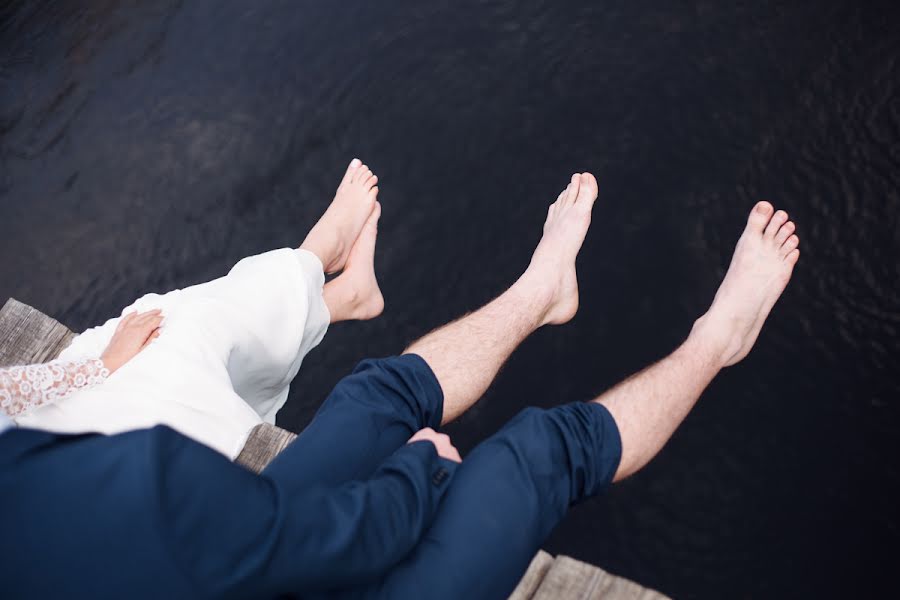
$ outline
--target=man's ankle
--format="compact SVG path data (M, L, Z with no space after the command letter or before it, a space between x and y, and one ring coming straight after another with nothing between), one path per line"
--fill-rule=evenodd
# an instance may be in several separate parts
M688 337L683 346L693 354L700 356L711 365L720 370L724 367L730 354L731 336L726 325L717 322L707 313L696 320Z
M507 290L506 294L516 298L516 305L527 313L533 325L533 331L545 325L547 316L552 308L553 296L553 291L539 282L532 279L530 275L526 272Z

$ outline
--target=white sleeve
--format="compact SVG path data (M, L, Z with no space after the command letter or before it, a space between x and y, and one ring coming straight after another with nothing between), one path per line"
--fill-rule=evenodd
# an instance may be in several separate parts
M100 359L92 358L73 361L52 361L48 363L4 368L0 368L0 410L8 416L15 416L29 411L40 406L60 401L79 390L93 387L103 382L109 375L109 371Z

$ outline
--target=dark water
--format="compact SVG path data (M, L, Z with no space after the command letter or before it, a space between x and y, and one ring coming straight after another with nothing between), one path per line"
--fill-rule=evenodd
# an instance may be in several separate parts
M346 161L359 154L380 174L384 209L377 262L389 309L375 323L338 325L304 366L278 423L300 430L332 385L363 356L395 353L418 335L494 297L527 263L548 205L575 170L592 170L601 182L601 200L579 263L582 310L569 326L539 332L521 348L481 403L449 431L468 450L526 404L549 405L590 396L675 347L711 299L749 207L763 197L790 211L803 242L800 266L749 360L721 375L657 461L642 473L573 512L546 545L682 598L861 596L887 585L897 563L900 462L900 268L900 32L896 2L548 2L255 2L13 2L0 9L0 299L15 295L79 329L100 322L140 293L172 289L222 274L241 256L299 242L328 202Z

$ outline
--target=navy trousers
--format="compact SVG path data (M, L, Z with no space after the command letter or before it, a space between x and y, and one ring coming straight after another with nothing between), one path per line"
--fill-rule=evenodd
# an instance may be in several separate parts
M441 388L427 364L416 355L366 361L338 384L307 429L259 477L165 427L113 436L65 436L19 429L0 434L0 578L3 597L265 598L274 596L360 598L503 598L514 588L536 550L572 504L602 491L610 482L620 460L621 446L614 420L603 407L593 403L569 404L548 410L526 409L457 465L439 458L430 443L405 444L411 435L423 427L439 428L443 401Z
M501 430L477 446L460 464L431 524L413 551L374 583L329 593L326 597L367 598L505 598L515 587L537 550L571 505L603 491L610 484L621 458L621 443L617 427L610 413L600 404L578 402L549 409L525 408ZM313 420L292 445L306 458L299 470L288 455L276 458L269 470L287 470L308 483L337 484L350 479L365 478L422 427L440 428L443 398L439 383L427 363L415 354L361 363L351 375L342 380L324 403ZM374 370L401 368L405 375L401 378L371 377Z

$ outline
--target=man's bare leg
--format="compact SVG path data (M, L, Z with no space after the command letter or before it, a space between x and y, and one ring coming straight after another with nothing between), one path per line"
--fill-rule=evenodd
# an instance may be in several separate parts
M750 214L746 228L738 243L729 269L708 312L696 321L688 339L668 357L624 381L595 400L607 408L616 421L622 441L622 457L614 480L619 480L637 471L656 455L692 408L705 388L722 368L735 364L749 353L767 316L787 285L799 256L799 239L794 233L795 227L784 211L775 212L769 202L759 202Z
M592 208L598 192L596 180L590 173L572 175L570 184L550 207L541 240L526 271L507 291L484 307L430 333L410 346L404 353L420 355L436 374L444 395L443 424L455 419L482 396L503 364L518 345L536 329L546 324L563 324L574 316L578 307L578 292L575 261L590 224Z
M526 409L472 451L457 470L436 517L423 541L379 583L361 592L354 589L350 597L413 597L426 588L432 598L507 597L536 551L574 503L602 492L613 478L621 478L637 470L657 452L695 402L704 387L720 369L746 356L768 313L786 285L798 257L797 240L784 212L776 214L767 202L756 206L737 248L730 270L707 314L697 320L687 342L672 355L591 402L574 402L548 409ZM481 372L481 364L471 364L472 374Z

